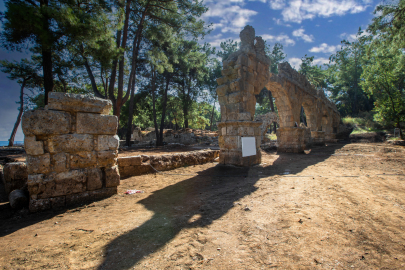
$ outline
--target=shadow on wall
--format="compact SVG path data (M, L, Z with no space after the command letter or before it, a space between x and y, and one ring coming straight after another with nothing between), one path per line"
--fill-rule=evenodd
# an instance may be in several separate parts
M234 207L234 202L257 191L256 182L262 178L282 174L284 165L290 163L292 158L306 158L305 155L281 153L276 161L272 165L265 167L249 167L239 168L232 166L226 166L218 165L199 173L199 175L159 190L139 202L154 213L152 218L139 227L112 240L105 248L105 259L98 269L127 269L132 267L140 261L143 257L155 252L171 241L183 229L207 226L223 216ZM313 157L304 165L298 166L291 166L290 174L299 173L307 167L323 161L344 145L340 144L317 148L313 148L309 155ZM194 221L189 220L193 217L200 217Z

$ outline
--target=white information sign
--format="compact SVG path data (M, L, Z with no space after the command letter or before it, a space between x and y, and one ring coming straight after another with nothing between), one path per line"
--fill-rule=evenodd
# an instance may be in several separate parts
M256 146L255 137L243 137L241 138L242 142L242 157L252 156L256 155Z

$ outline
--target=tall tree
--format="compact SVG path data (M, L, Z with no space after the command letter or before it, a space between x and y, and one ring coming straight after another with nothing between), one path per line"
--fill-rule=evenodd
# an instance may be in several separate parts
M8 78L12 80L16 80L20 84L20 88L19 111L14 127L11 133L8 146L13 146L15 138L16 133L21 120L25 105L24 102L24 92L25 88L37 88L42 86L43 81L42 77L38 75L39 71L38 65L25 59L20 62L16 62L0 61L0 70L5 73L9 74Z
M87 45L98 44L94 39L100 40L100 22L103 21L108 25L108 18L103 11L109 11L109 6L102 0L91 0L83 1L75 0L71 1L41 0L8 0L5 2L6 10L4 17L3 31L1 34L2 42L2 46L10 50L21 50L27 43L31 48L32 52L37 53L41 56L41 64L43 72L45 95L45 104L47 104L48 93L54 90L54 81L53 54L58 52L62 54L66 53L65 47L85 40Z

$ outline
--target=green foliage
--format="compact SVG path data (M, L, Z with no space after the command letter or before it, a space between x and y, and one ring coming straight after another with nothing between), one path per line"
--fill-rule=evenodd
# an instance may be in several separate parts
M230 56L228 55L230 55L238 50L240 45L237 41L234 41L230 39L228 40L220 43L220 46L221 50L217 52L217 56L221 58L223 62L225 60Z
M306 54L302 59L302 64L301 62L299 70L298 72L304 75L305 75L308 80L315 88L320 89L326 87L326 72L320 66L314 65L312 64L314 59L314 56L308 57Z

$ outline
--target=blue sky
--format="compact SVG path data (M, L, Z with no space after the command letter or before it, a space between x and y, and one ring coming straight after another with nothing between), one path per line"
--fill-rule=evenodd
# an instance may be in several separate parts
M256 1L242 0L220 1L206 0L205 4L209 7L209 11L203 16L204 20L213 24L214 30L203 40L219 47L220 42L230 39L239 40L239 33L246 24L254 27L256 31L256 36L260 36L271 45L278 42L284 45L284 51L287 55L286 60L294 67L298 68L302 57L306 54L310 56L315 56L315 64L327 63L330 55L340 49L340 41L344 39L353 40L359 28L365 29L372 19L374 9L381 2L374 0L262 0ZM15 102L19 100L19 85L15 82L8 79L5 74L0 72L0 141L8 140L18 114L18 106ZM0 60L18 60L29 56L25 53L7 52L0 48ZM23 135L20 127L16 136L16 140L23 140ZM4 1L0 2L0 11L4 11Z

